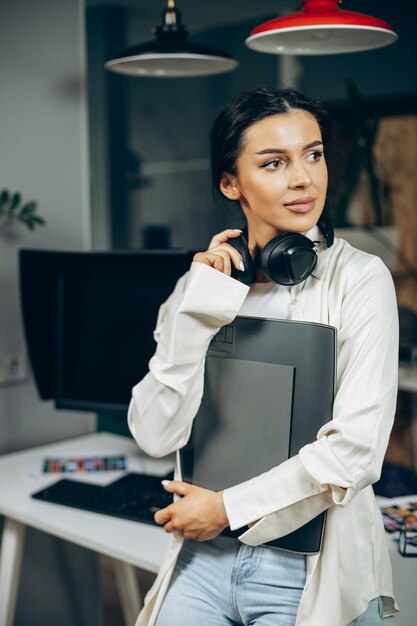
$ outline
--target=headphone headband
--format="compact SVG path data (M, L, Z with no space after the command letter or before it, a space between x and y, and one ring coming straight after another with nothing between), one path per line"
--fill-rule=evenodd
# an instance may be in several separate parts
M329 248L333 245L334 241L334 231L333 226L329 218L325 217L321 217L317 224L318 227L323 235L324 236L327 248Z

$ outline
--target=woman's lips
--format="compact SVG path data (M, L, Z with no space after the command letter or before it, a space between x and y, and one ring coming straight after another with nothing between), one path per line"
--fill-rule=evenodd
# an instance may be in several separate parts
M316 202L314 198L303 198L284 205L287 209L297 213L307 213L314 208Z

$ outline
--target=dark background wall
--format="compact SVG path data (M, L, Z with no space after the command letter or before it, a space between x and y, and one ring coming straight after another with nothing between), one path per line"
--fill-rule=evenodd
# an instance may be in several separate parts
M404 0L393 3L386 0L351 0L343 3L343 8L372 14L389 22L399 35L399 41L383 49L360 53L313 57L278 57L251 51L243 43L254 26L273 17L271 2L258 2L250 17L245 19L245 10L238 14L231 4L213 1L198 21L199 11L187 1L178 4L195 40L229 51L240 61L240 67L236 72L212 77L169 79L111 77L102 70L102 59L95 59L96 64L89 74L113 85L118 94L124 94L121 102L107 113L107 127L100 129L109 136L114 128L122 127L116 152L112 150L108 168L95 178L95 190L113 183L117 186L106 209L111 230L107 239L96 237L96 247L139 247L147 244L145 229L161 226L168 230L171 246L204 247L213 231L239 223L236 217L212 199L209 178L209 130L220 108L240 91L262 85L295 86L307 94L320 99L332 109L338 110L348 103L347 82L354 82L369 107L391 112L415 110L417 90L417 46L415 34L417 6ZM159 9L153 17L148 6L139 0L134 6L119 3L118 9L124 16L124 40L129 45L151 39L150 26L159 22ZM90 11L90 33L95 32L94 10L103 17L109 9L96 1ZM299 2L275 2L276 12L299 8ZM103 223L104 204L96 207L97 221ZM104 105L98 102L90 110L96 117ZM122 162L126 164L124 173L119 169ZM93 134L91 146L98 144Z

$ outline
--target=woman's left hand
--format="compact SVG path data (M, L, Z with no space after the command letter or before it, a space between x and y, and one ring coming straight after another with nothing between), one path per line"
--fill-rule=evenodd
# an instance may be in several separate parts
M173 480L164 485L166 491L180 495L180 499L167 507L158 511L154 517L156 523L164 526L164 530L169 533L177 531L185 538L191 538L198 541L204 541L212 539L222 532L229 524L224 505L222 492L216 492L183 482Z

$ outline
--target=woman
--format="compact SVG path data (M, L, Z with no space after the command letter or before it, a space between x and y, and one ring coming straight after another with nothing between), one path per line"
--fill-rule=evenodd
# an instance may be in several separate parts
M240 231L229 229L214 236L207 250L196 255L190 271L180 279L173 293L160 310L155 335L158 344L147 375L133 390L129 416L130 428L139 445L151 455L162 456L185 446L202 396L205 353L214 334L238 314L325 323L337 328L337 381L333 420L321 428L315 440L301 449L297 455L262 475L218 493L183 483L177 469L176 480L164 484L166 490L181 497L154 517L172 537L168 554L136 625L176 626L181 625L321 626L376 625L397 610L392 590L391 572L383 526L371 486L378 478L394 415L397 377L397 310L391 276L379 258L354 249L344 240L324 238L317 225L325 205L328 174L323 150L328 134L326 116L319 104L295 91L260 89L243 94L223 110L211 131L213 184L225 197L240 204L248 226L248 246L256 268L256 282L248 286L232 277L244 269L241 255L228 241L242 237ZM317 264L305 280L289 287L268 280L257 262L260 250L272 239L286 232L305 234L316 246ZM308 557L281 551L262 544L295 530L326 509L327 517L321 553ZM228 526L242 531L238 539L218 535Z

